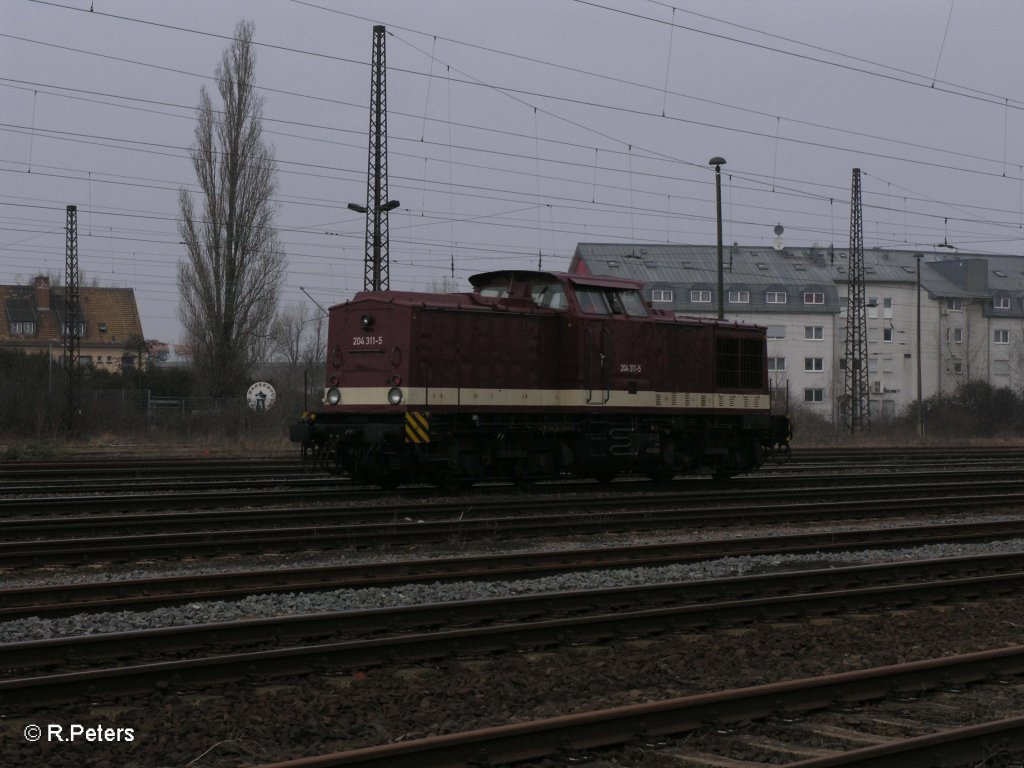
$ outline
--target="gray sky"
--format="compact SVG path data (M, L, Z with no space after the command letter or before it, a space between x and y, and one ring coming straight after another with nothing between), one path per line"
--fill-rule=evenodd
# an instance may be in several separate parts
M715 242L714 173L706 161L722 155L725 241L768 246L781 222L787 246L848 246L851 169L862 168L865 245L922 250L946 242L965 252L1021 253L1024 248L1024 95L1019 84L1024 67L1024 4L1016 0L677 0L366 0L0 0L0 283L25 282L40 271L63 275L65 205L78 204L82 281L134 287L147 338L178 339L176 265L184 253L176 229L178 187L195 187L188 149L193 143L195 107L239 19L256 24L257 80L266 99L264 130L278 161L277 225L290 262L282 304L309 303L300 286L325 306L348 298L362 287L364 218L344 206L365 201L372 24L387 26L389 197L402 203L391 215L391 288L426 290L454 272L462 286L473 272L512 266L566 269L576 242Z

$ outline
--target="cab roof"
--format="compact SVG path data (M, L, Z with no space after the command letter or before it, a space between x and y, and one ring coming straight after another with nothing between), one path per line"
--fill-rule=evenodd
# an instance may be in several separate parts
M469 281L474 288L489 285L499 280L508 280L516 282L530 282L539 279L555 280L564 284L583 285L609 288L638 290L644 286L642 282L622 278L587 275L581 275L557 272L530 270L497 270L470 276Z

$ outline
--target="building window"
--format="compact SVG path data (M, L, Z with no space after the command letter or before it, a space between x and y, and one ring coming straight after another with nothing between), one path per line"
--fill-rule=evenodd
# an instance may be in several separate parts
M824 402L824 388L806 388L804 391L804 402L809 403L820 403Z
M893 306L891 297L883 298L883 318L893 318Z
M999 376L1009 376L1009 360L993 360L993 374Z
M805 340L823 340L823 326L805 326Z
M993 299L993 306L995 309L1010 310L1010 297L998 297Z
M775 326L769 325L766 330L768 339L782 339L786 338L786 326L778 325Z
M765 293L765 300L767 304L783 304L787 303L787 293L783 291L770 291Z
M805 365L804 370L810 372L818 372L823 371L823 358L819 357L805 357L804 361Z
M885 373L890 373L890 374L894 372L893 359L892 357L882 357L882 372Z
M750 295L749 291L728 291L728 303L737 303L746 304L750 302Z
M11 335L35 335L35 321L12 321L10 324L10 331Z
M652 289L651 300L653 302L672 302L674 297L673 290L657 289Z
M963 366L961 361L953 361L953 372L956 374L961 374L963 371Z
M962 311L962 300L958 298L951 298L947 300L946 305L947 309L954 311Z
M711 303L711 290L690 290L690 301L694 303Z
M952 330L952 341L955 343L962 343L963 339L963 328L956 328ZM948 334L950 329L947 329L947 334Z
M878 298L873 296L868 298L866 307L867 311L867 317L870 319L878 317Z
M786 369L785 357L767 357L767 370L770 372L784 372Z
M995 329L994 332L994 343L999 344L1009 344L1009 331L1006 329Z
M824 293L818 292L805 292L803 295L803 304L824 304Z
M108 327L106 323L99 323L98 328L99 332L104 333L108 332Z
M883 336L882 338L883 342L887 342L891 343L893 340L893 327L883 328Z

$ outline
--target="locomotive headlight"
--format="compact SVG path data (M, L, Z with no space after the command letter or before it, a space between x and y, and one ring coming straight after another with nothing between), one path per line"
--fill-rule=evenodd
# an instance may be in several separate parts
M395 386L388 390L388 400L391 405L398 405L403 401L403 395L402 391L399 387Z
M336 405L340 403L341 399L341 393L339 388L335 387L331 387L326 394L326 403L329 405Z
M372 326L374 321L372 316L369 314L363 314L360 319L361 327L365 330L369 330Z

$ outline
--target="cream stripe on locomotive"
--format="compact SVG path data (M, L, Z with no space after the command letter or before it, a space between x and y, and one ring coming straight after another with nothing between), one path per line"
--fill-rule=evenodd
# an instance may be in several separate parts
M764 410L769 410L770 402L768 394L744 394L642 391L633 393L623 390L486 389L470 388L410 388L405 389L402 405L418 407L454 406L545 407L593 407L659 409ZM387 407L389 388L356 387L341 389L340 406L376 406Z

